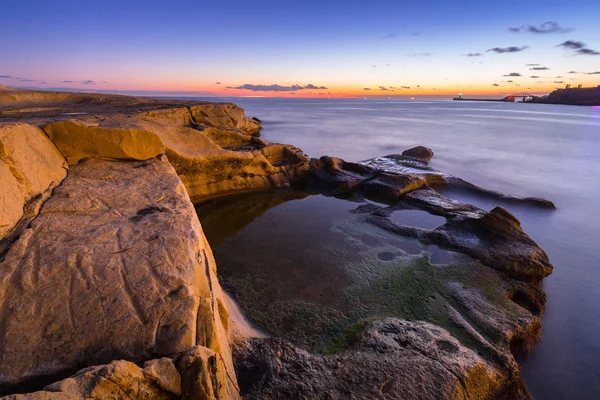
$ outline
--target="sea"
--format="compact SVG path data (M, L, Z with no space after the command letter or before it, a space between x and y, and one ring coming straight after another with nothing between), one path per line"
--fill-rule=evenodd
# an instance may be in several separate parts
M261 135L267 141L293 144L315 159L325 154L351 161L358 161L394 153L419 145L431 148L435 153L430 166L486 188L513 195L542 197L555 202L556 212L511 204L506 205L520 220L524 229L548 254L555 271L542 284L548 299L543 317L541 339L532 353L518 359L527 388L536 399L600 399L600 107L592 107L494 102L463 102L441 99L359 98L355 99L243 98L211 98L206 100L232 102L244 108L248 116L260 118L263 128ZM459 199L489 210L500 202L463 195Z

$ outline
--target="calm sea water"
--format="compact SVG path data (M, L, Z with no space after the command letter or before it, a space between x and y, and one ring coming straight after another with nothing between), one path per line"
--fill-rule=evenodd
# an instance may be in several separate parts
M398 152L416 145L425 145L435 151L432 166L487 188L522 196L538 196L552 200L558 207L557 212L539 211L531 208L507 205L520 219L524 228L548 254L555 268L554 273L543 282L548 301L543 320L542 339L533 353L520 361L525 381L531 393L538 399L600 398L600 107L578 107L511 103L455 102L444 100L296 99L237 98L220 100L235 102L246 110L246 115L259 117L263 122L262 137L269 141L294 144L311 156L333 155L353 162ZM499 203L462 196L464 200L489 210Z

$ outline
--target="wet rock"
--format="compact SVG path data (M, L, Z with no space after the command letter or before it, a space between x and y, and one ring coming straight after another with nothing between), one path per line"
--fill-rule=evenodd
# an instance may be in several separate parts
M416 158L424 161L428 161L432 158L434 154L432 150L429 148L422 146L419 146L403 151L402 155L405 156Z

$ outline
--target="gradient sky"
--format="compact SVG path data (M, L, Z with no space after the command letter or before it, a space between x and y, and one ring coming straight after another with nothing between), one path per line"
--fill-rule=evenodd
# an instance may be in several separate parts
M515 92L547 92L567 84L600 85L600 0L551 1L450 1L327 1L230 1L122 1L104 0L52 1L2 0L0 4L0 84L17 87L53 88L132 92L141 91L230 96L398 96L465 94L505 94ZM548 70L531 70L543 66Z

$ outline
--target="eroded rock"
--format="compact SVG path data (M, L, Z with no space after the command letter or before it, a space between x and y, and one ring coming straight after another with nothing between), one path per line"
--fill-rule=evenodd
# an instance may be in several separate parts
M247 348L236 355L236 365L243 397L248 399L314 398L407 399L473 399L529 398L523 387L515 380L507 379L492 365L471 350L465 347L445 330L429 323L389 318L381 321L368 324L358 336L351 349L340 355L330 356L314 355L299 349L280 339L253 339Z
M424 161L428 161L432 158L434 154L432 150L429 148L422 146L416 146L416 147L403 151L402 155L404 156L416 158Z
M51 192L65 177L67 172L65 160L55 146L48 138L40 128L24 124L0 124L0 194L0 257L3 253L2 239L13 231L17 231L13 238L8 238L7 241L12 241L32 217L36 215L43 201L48 198ZM23 222L20 230L16 228L20 221Z
M221 300L213 257L183 185L165 156L144 161L122 162L89 159L72 166L68 176L44 205L37 217L10 248L0 266L0 383L4 389L42 377L59 376L77 367L106 363L120 358L139 361L183 351L198 345L210 348L221 357L232 382L236 382L228 342L226 308Z

